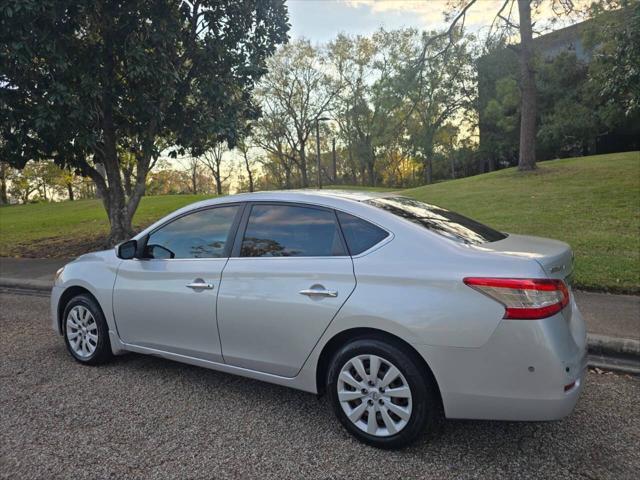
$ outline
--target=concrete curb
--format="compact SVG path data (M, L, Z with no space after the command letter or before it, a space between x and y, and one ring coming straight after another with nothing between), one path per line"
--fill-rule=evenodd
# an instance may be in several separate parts
M18 279L4 278L0 278L0 288L10 288L26 290L34 290L40 292L50 292L53 286L52 282L47 281L29 280Z
M621 338L595 334L587 334L587 341L590 353L594 354L607 356L612 355L622 355L640 357L640 340L625 338Z

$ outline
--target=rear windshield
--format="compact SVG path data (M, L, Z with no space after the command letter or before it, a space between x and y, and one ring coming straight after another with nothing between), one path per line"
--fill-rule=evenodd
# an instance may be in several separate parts
M504 239L507 235L457 213L435 206L404 197L388 197L368 200L365 203L381 208L421 226L431 231L461 243L476 245L484 243L498 241Z

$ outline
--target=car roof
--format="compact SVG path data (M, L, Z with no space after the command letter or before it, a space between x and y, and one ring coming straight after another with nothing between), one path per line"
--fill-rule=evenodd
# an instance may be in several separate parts
M302 189L298 190L274 190L245 193L236 194L222 197L218 197L198 202L198 206L205 206L209 204L227 203L237 201L270 201L322 203L326 203L333 204L332 200L343 200L361 202L376 198L381 198L399 195L395 192L379 192L352 190L320 189Z
M392 195L396 195L392 192L379 192L363 190L322 189L301 189L297 190L285 190L263 191L238 195L255 195L257 199L265 195L276 195L285 197L290 196L297 198L306 198L315 197L326 198L328 197L358 201L363 201L376 198L386 197Z

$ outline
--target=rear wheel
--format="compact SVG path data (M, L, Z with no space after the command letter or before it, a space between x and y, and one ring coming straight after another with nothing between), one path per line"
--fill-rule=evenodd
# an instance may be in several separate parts
M336 353L329 370L329 389L334 411L345 428L358 439L373 446L390 449L402 447L414 441L426 430L433 430L440 416L439 399L436 390L422 366L418 364L411 354L407 354L398 346L376 339L358 339L346 345Z
M71 299L64 310L63 330L65 342L68 350L77 361L84 364L93 365L104 363L112 358L112 353L108 335L108 328L100 307L90 295L82 294Z

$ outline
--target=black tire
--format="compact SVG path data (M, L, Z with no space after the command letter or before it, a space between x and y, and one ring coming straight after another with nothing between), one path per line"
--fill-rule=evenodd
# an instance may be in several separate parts
M107 324L101 309L95 299L91 296L87 294L82 294L72 298L66 305L61 323L62 331L67 349L75 360L84 365L97 365L105 363L111 360L113 356L110 343ZM75 352L70 343L68 336L67 322L69 322L69 315L73 308L79 306L84 307L90 312L94 319L97 327L98 337L96 347L92 354L87 356L82 356Z
M328 388L334 412L342 424L351 434L364 443L383 449L396 449L401 448L415 441L425 432L436 432L442 418L441 402L437 388L431 376L415 357L414 352L406 352L401 345L381 339L370 339L364 338L355 340L347 344L337 351L329 367L328 376ZM381 437L369 434L356 426L348 417L341 405L338 396L338 378L343 367L352 359L360 355L376 355L396 366L406 380L411 391L412 401L412 410L409 419L403 429L394 435Z

